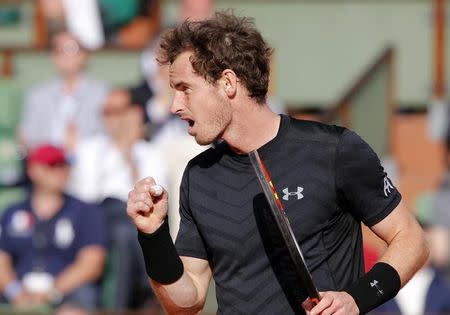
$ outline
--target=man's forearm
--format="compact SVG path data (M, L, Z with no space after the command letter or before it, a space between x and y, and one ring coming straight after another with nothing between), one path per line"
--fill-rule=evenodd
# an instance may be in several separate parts
M3 252L0 252L0 287L1 292L4 292L5 289L8 284L16 280L16 275L13 269L11 259L9 255Z
M99 247L97 248L93 248L87 249L88 252L83 253L70 265L55 279L55 288L61 293L65 295L80 287L85 284L98 280L101 276L103 271L105 256L105 250ZM86 249L82 250L86 251Z
M387 263L396 270L400 279L400 285L404 286L414 274L418 270L424 265L429 253L424 234L422 229L413 215L402 201L387 217L375 225L370 229L388 244L388 248L382 256L379 261Z
M390 243L386 251L379 260L379 261L387 263L393 267L398 273L400 277L402 287L406 284L419 269L423 266L427 259L429 252L422 229L415 223L411 228L403 230L396 235L395 236Z
M212 276L212 272L207 260L191 257L181 256L181 261L183 262L184 270L182 276L177 280L170 284L162 284L154 280L149 280L154 290L154 291L167 313L172 314L199 314L202 310L205 303L209 285Z
M168 285L164 285L150 279L150 283L160 302L168 314L199 314L203 308L205 299L199 294L198 285L200 285L193 280L185 270L182 277L174 283Z
M13 267L12 260L9 254L0 251L0 292L12 303L17 302L20 297L24 297L26 293L22 285L19 281Z

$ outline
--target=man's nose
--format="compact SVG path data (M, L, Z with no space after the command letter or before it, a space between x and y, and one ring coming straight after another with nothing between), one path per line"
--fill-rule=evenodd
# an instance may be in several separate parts
M182 96L180 91L175 91L170 110L172 114L176 114L181 111L184 107L183 101L181 96Z

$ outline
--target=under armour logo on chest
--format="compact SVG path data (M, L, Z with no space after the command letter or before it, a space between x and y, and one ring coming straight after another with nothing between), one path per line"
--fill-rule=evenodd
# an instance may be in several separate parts
M293 191L291 192L290 193L289 188L284 188L282 191L284 194L282 198L284 199L282 200L289 200L290 197L296 196L296 199L299 200L303 198L304 196L302 193L304 189L302 188L304 187L297 187L297 191Z

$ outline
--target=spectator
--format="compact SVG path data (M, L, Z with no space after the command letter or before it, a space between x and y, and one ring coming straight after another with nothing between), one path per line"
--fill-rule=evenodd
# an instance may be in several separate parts
M130 0L126 1L116 0L100 0L96 1L86 0L40 0L39 4L47 23L48 36L62 29L67 29L78 36L83 45L92 49L96 49L103 45L105 41L110 44L125 48L143 48L153 36L158 29L161 21L160 6L160 0Z
M173 92L170 88L168 78L169 78L168 67L166 64L161 66L157 63L153 44L142 53L141 63L145 78L139 85L130 89L133 102L143 107L146 115L147 129L147 137L157 142L164 142L172 140L180 135L186 135L186 128L185 124L179 121L176 116L171 114L169 108L173 98Z
M100 134L81 141L74 153L74 163L71 178L68 189L81 199L89 202L100 203L106 198L114 198L126 202L128 195L129 187L132 187L137 180L152 174L162 182L167 183L167 167L160 152L151 143L144 141L144 115L142 107L132 104L129 91L121 89L114 89L107 95L103 109L103 118L106 134Z
M444 174L439 187L434 195L431 210L430 217L432 228L430 232L434 239L439 239L439 242L436 242L436 246L439 246L439 250L432 254L435 265L446 273L448 279L450 279L450 202L450 128L444 140L446 145L445 162L447 166L447 170Z
M56 33L61 31L65 29L64 12L64 6L62 0L38 0L39 8L45 17L48 35L51 37Z
M29 198L8 208L1 219L0 254L0 289L4 297L15 306L31 306L35 304L52 304L61 306L60 314L68 314L70 309L77 308L86 310L96 308L99 295L98 281L102 275L105 258L106 235L104 219L100 210L63 193L69 173L69 166L62 149L49 145L43 145L32 151L28 156L27 171L32 183L32 188Z
M107 213L112 243L112 247L115 251L117 260L113 265L117 266L116 279L116 290L114 294L114 308L123 309L130 307L134 296L133 291L136 282L146 290L151 290L144 276L135 270L144 270L142 258L136 242L136 230L127 217L125 211L129 188L133 186L136 181L150 174L162 182L167 183L168 169L160 151L152 144L143 140L144 132L144 113L141 106L132 104L129 91L121 89L111 90L107 97L103 109L103 118L106 131L106 135L98 135L80 142L74 154L74 164L70 182L68 188L74 195L85 201L101 204ZM140 277L133 278L133 274Z
M99 0L99 5L102 16L103 25L107 41L125 48L143 48L154 35L159 27L161 19L159 4L160 0L134 0L130 1L110 0Z
M52 60L59 74L58 78L31 89L26 97L22 119L19 128L19 139L26 148L33 148L44 143L51 143L63 147L70 153L78 140L92 135L102 130L101 117L101 107L107 90L105 85L86 76L84 72L88 58L88 53L71 34L64 32L56 34L52 41Z

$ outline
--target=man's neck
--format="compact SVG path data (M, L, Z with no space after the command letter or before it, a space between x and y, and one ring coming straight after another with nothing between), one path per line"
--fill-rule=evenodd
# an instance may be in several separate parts
M130 151L135 144L141 139L142 139L137 132L133 132L132 130L128 130L123 132L116 135L112 135L111 138L112 142L117 146L119 150L123 152L128 151Z
M64 202L64 197L62 193L58 192L52 192L47 190L36 188L32 193L31 199L31 203L33 211L37 217L43 220L49 219L55 215L62 207Z
M68 75L64 77L64 89L67 94L72 94L75 90L80 80L80 75L78 74L71 74L73 75Z
M238 111L234 114L232 122L222 136L222 139L227 142L231 149L237 153L247 153L261 147L276 137L280 126L281 120L280 116L269 109L268 105L252 104L245 105L240 107L243 109Z

